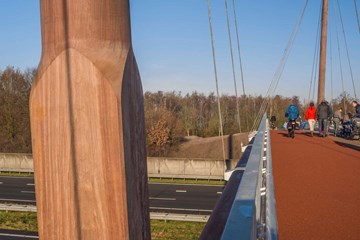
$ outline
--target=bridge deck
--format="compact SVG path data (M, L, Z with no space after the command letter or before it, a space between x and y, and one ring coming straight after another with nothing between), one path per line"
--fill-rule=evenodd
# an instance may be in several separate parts
M360 141L354 142L348 142L341 139L332 137L324 138L307 136L304 132L298 131L294 139L286 137L286 131L271 131L273 168L278 226L279 234L279 239L316 240L324 239L329 240L360 239L359 233L360 219L360 173Z

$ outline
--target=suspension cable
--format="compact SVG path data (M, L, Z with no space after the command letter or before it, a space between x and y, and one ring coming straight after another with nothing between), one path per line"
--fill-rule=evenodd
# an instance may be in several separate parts
M347 59L349 66L350 72L353 88L355 99L357 99L356 91L355 86L354 80L353 73L350 60L349 52L348 47L347 40L345 32L345 30L342 17L341 9L338 0L336 0L338 7L339 13L342 29L342 31L345 43L346 51L347 55Z
M318 72L319 68L319 64L320 50L320 37L317 41L317 46L315 54L316 54L315 57L313 65L314 68L312 70L312 79L313 84L312 89L312 99L314 102L315 98L315 86L317 85L318 81L318 75L314 73Z
M318 75L316 74L314 74L313 78L312 99L315 100L315 95L316 91L315 90L316 86L318 83ZM313 72L319 72L319 64L320 52L320 48L318 48L318 53L316 57L315 64L315 71ZM320 38L318 43L319 45L317 46L320 46Z
M305 12L307 6L308 0L306 0L305 3L304 8L303 8L300 16L293 32L291 36L290 41L285 51L284 56L283 62L278 72L278 76L277 78L275 87L272 92L272 96L274 94L276 90L280 79L282 74L288 58L290 54L292 48L294 44L294 42L296 38L297 33L299 29Z
M338 48L339 64L340 70L340 74L342 85L342 92L344 95L344 102L343 100L344 107L344 111L346 114L346 95L344 87L343 71L342 69L341 52L340 47L339 34L338 25L337 21L335 21L336 33L337 44ZM334 5L334 10L335 18L336 20L336 12L335 3Z
M359 17L357 5L356 0L354 0L355 9L356 13L357 21L359 32L360 34L360 26Z
M313 89L315 89L315 80L316 82L315 72L317 68L319 53L320 32L321 20L321 6L320 8L318 22L317 32L316 36L315 47L313 58L313 62L311 75L309 93L308 98L308 102L310 102L310 101L311 92L313 91L312 100L314 100L314 92L316 91L312 90ZM314 82L314 88L313 85L313 80Z
M213 30L212 25L211 15L210 4L210 0L208 0L208 15L210 31L211 41L212 51L213 59L214 71L216 87L217 97L218 108L219 116L220 130L221 134L222 146L223 153L224 167L225 165L225 161L226 159L225 154L224 137L223 132L222 117L221 110L219 93L218 80L217 73L216 60L214 44Z
M240 45L238 29L237 18L236 10L234 0L232 0L232 3L234 15L234 20L236 33L237 45L238 54L240 67L240 71L242 84L243 96L246 97L245 86L244 82L243 69L242 61L241 56ZM246 125L247 129L249 128L248 123L248 115L247 113L245 117L246 119ZM245 102L245 107L247 110L247 105Z
M228 32L229 43L231 59L234 85L236 100L237 114L239 129L240 134L241 132L241 124L239 106L239 100L237 90L236 78L235 73L234 60L232 46L231 33L229 20L228 13L228 7L227 0L223 1L225 2L226 15Z
M297 22L288 42L288 43L284 51L283 56L274 75L269 87L265 98L263 101L262 105L252 128L253 131L260 123L261 117L267 109L270 98L274 93L275 92L282 74L288 58L294 43L295 39L303 18L308 2L308 0L304 0L304 5Z
M318 39L317 46L317 53L315 61L315 68L313 77L312 98L314 101L315 99L315 93L317 93L316 88L317 83L318 85L318 80L319 76L316 74L315 73L319 72L319 68L320 62L319 60L320 56L320 34ZM319 35L321 31L319 27ZM321 11L322 11L321 7L320 10ZM320 22L319 24L321 24Z
M330 72L331 88L331 102L333 99L333 68L332 53L332 35L330 30ZM332 103L331 105L332 105L333 112L334 111L334 107Z

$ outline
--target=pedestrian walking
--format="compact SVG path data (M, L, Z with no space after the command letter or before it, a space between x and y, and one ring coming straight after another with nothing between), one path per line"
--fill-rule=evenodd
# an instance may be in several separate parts
M353 100L355 101L352 101L351 105L355 108L355 113L353 117L355 117L360 118L360 105L357 101Z
M327 101L323 100L318 106L316 111L316 115L319 123L319 136L323 137L327 137L328 133L328 126L329 122L332 117L333 114L331 108L328 103Z
M342 107L338 107L338 108L334 113L333 117L334 129L334 136L340 135L339 134L339 127L341 123L342 119L343 121L342 111Z
M306 111L304 118L304 119L308 121L309 125L310 131L311 136L313 136L314 128L316 120L316 109L313 102L310 102L309 106Z

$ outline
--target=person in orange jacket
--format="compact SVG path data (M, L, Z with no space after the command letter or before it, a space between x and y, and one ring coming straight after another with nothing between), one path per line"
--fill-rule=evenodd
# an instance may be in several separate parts
M310 102L308 109L307 109L305 114L304 119L308 121L310 129L310 133L312 137L313 136L314 128L316 120L316 109L313 102Z

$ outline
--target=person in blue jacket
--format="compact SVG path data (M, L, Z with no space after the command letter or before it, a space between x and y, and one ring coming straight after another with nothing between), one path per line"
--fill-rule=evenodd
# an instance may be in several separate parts
M290 123L290 120L296 120L299 116L299 112L298 108L295 104L291 103L293 104L290 104L285 113L285 117L287 117Z
M294 104L292 103L287 109L285 113L285 117L289 118L288 119L288 127L287 125L288 132L288 136L294 138L294 132L293 125L295 122L295 129L296 127L296 120L299 116L299 112L298 107Z

